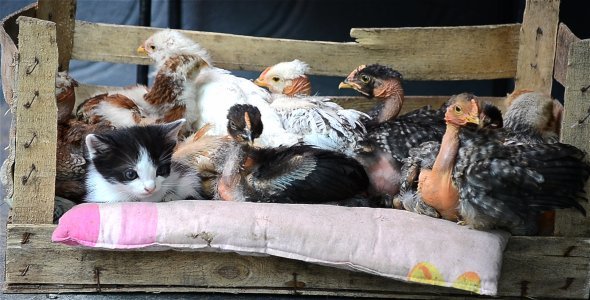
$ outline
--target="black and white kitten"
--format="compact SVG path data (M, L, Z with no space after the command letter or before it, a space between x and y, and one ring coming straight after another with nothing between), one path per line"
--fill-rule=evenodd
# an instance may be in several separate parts
M85 138L89 162L86 177L87 193L84 202L124 202L128 201L157 202L188 199L201 199L201 182L197 172L187 166L172 160L172 154L177 142L178 132L186 120L182 119L168 124L127 127L100 134L90 134Z

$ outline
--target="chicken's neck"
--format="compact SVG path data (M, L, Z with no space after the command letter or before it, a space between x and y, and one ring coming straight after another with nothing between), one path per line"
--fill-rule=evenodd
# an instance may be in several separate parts
M459 128L451 124L447 124L447 128L442 140L439 152L433 165L432 170L422 170L419 176L419 188L423 201L434 208L440 213L442 217L448 220L457 220L457 210L459 198L459 193L453 182L452 174L460 143L459 138Z
M459 137L459 127L451 124L447 124L445 133L442 139L440 149L433 166L432 170L441 173L449 174L453 172L452 171L455 164L456 156L458 152L460 142Z
M284 94L288 96L294 96L298 95L303 96L309 96L311 93L311 85L309 80L307 76L303 75L301 76L291 80L291 85L286 86L283 91L283 95Z
M382 86L374 91L374 97L383 99L384 104L382 108L377 117L377 123L382 123L394 119L398 115L401 110L403 104L404 98L404 91L402 87L400 81L395 80L384 82Z

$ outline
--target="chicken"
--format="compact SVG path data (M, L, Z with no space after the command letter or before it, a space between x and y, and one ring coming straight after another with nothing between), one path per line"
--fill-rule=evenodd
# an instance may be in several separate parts
M362 166L355 160L341 153L320 149L307 145L282 146L275 148L258 148L252 145L253 141L261 135L263 127L259 110L251 105L234 105L229 109L227 129L233 139L231 146L227 148L225 152L218 155L220 178L218 184L218 197L224 200L235 201L296 203L338 203L365 191L368 185L368 178Z
M84 182L86 163L84 156L84 139L87 133L102 132L111 130L111 126L106 126L102 124L96 125L90 125L74 119L72 113L75 103L75 88L79 84L65 72L59 72L56 79L56 97L58 112L57 129L56 166L56 173L55 190L56 196L61 197L80 202L85 192Z
M75 93L75 87L78 87L78 82L71 77L67 72L58 72L56 79L56 101L58 109L58 123L61 124L66 122L71 119L76 100Z
M479 124L477 104L473 101L458 101L448 107L445 116L447 127L437 156L431 171L420 173L418 190L424 202L437 210L445 219L454 220L460 219L462 223L478 229L503 228L517 235L528 235L536 233L536 219L541 212L553 209L574 207L585 215L585 211L578 201L584 196L583 188L590 174L590 166L585 160L585 153L570 145L560 143L546 144L505 144L502 137L503 131L493 130L474 131L460 129L470 124Z
M563 106L556 100L552 99L550 95L526 90L517 90L507 96L505 103L508 108L505 114L505 126L515 134L513 141L526 143L533 142L549 142L553 143L559 141L559 134L563 110Z
M131 87L127 89L118 90L111 93L97 95L87 100L79 106L78 111L80 118L91 124L105 122L116 127L125 127L139 124L166 123L185 118L187 122L189 131L196 120L196 106L193 99L194 94L194 81L197 77L201 69L208 65L208 57L203 58L203 53L199 47L189 44L180 44L170 43L166 40L159 39L158 35L147 40L137 50L141 53L150 53L155 60L157 74L153 86L148 90L141 86Z
M404 159L401 171L400 191L399 196L393 199L393 206L396 208L403 208L406 210L435 217L440 217L439 213L433 208L425 204L421 199L417 193L417 182L422 170L429 172L432 168L440 148L440 141L428 141L414 148L410 149L408 157ZM452 96L446 103L447 106L458 102L468 102L473 100L476 105L480 121L478 126L473 126L469 129L487 128L488 129L498 129L502 127L503 123L502 112L495 106L488 103L481 103L476 96L470 93L463 93Z
M402 75L389 67L376 64L367 66L363 65L354 70L339 86L339 88L352 88L365 96L376 100L380 102L369 114L372 118L366 122L367 133L363 140L358 143L356 157L364 166L371 181L371 195L387 195L392 197L399 192L402 161L407 157L410 149L417 146L426 141L437 141L441 139L444 131L444 123L442 119L444 111L424 107L398 117L404 101L404 92L402 84Z
M214 67L206 50L190 39L177 31L171 30L164 30L156 33L146 40L144 47L149 56L157 62L165 59L168 55L166 51L160 51L164 48L179 49L190 52L206 61L208 66L203 68L196 78L190 81L191 87L186 98L192 101L188 119L192 124L193 129L202 128L206 123L214 126L208 131L208 135L227 135L226 122L227 112L232 105L246 103L256 106L261 112L266 129L259 140L260 144L275 146L283 144L289 145L298 142L298 137L287 132L283 127L279 117L270 106L270 94L247 79L234 76L229 71Z
M206 124L205 126L184 140L179 142L173 154L173 160L177 161L196 170L198 175L201 179L202 195L207 199L212 199L215 194L215 183L218 178L217 169L212 158L216 152L221 151L222 147L227 147L232 139L228 136L216 136L206 135L206 132L212 128L211 124Z
M267 68L255 81L257 85L268 88L272 94L272 101L271 106L281 118L282 124L288 132L301 136L303 141L307 144L316 146L320 148L341 152L353 156L357 141L367 132L361 121L363 117L368 118L368 115L356 110L343 108L326 97L316 96L309 96L311 87L309 80L305 74L309 69L308 65L298 59L288 62L283 62Z

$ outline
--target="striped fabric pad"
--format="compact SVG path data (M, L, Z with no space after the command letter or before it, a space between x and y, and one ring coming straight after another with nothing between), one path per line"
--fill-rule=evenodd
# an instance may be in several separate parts
M234 251L239 253L257 255L266 254L379 275L400 280L457 288L481 294L496 295L502 260L502 254L509 236L502 232L488 232L472 230L450 222L392 209L354 208L323 205L306 205L228 202L222 201L175 201L163 203L126 203L82 204L76 206L61 217L52 237L53 242L76 246L105 249Z

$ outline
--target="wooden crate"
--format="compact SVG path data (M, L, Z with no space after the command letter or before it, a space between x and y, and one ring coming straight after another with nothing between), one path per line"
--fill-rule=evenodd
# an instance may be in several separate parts
M5 96L15 117L9 157L6 166L15 168L2 179L11 182L14 178L14 188L8 195L12 200L11 222L8 226L5 293L80 292L119 292L123 291L260 293L415 298L467 298L475 295L454 289L405 283L362 273L342 270L274 257L253 257L227 253L174 252L126 252L83 250L51 243L55 172L56 112L54 89L56 70L67 70L70 59L119 63L150 64L149 59L134 54L133 49L158 29L74 21L76 0L39 0L38 4L27 7L6 18L0 31L2 42L2 76ZM355 43L343 43L287 40L190 31L184 32L211 51L212 56L221 68L259 71L270 64L298 57L313 66L313 74L345 77L349 71L366 62L377 62L394 65L410 80L450 80L515 78L517 87L550 92L554 70L557 79L566 86L565 113L562 136L563 141L589 151L590 128L585 117L588 113L590 66L590 40L579 41L565 26L558 27L559 0L527 0L523 24L454 27L378 29L351 29L351 36L357 39ZM590 220L570 211L559 211L555 227L556 237L512 237L505 252L498 296L588 299L590 288ZM447 96L434 97L408 97L404 110L445 101ZM338 99L343 106L365 109L372 106L373 102L360 98L351 97ZM80 97L97 87L83 86L76 93ZM486 98L501 105L501 98Z

